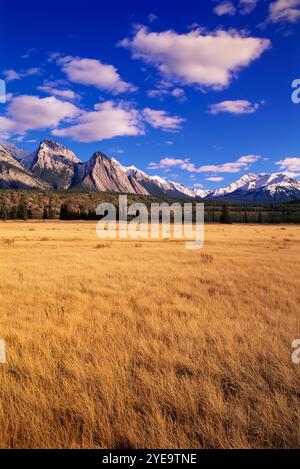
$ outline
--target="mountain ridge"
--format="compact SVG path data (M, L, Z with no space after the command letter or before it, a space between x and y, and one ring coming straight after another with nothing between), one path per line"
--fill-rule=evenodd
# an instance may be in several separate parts
M76 154L57 141L47 139L40 142L38 149L32 153L21 149L9 142L0 143L0 188L40 189L45 190L50 188L59 190L80 189L104 192L113 192L160 196L167 196L205 200L214 200L228 202L257 203L268 203L285 202L300 199L300 182L284 173L248 173L223 188L214 190L196 189L189 188L177 182L168 180L158 176L152 176L134 166L125 166L100 151L95 152L88 161L82 162Z

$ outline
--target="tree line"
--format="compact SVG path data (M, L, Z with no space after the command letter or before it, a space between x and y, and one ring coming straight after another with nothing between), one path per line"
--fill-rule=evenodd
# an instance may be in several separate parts
M295 211L295 207L286 205L262 207L235 206L228 204L218 205L220 206L205 206L205 222L213 222L226 224L235 223L263 223L267 224L280 223L300 223L300 208ZM82 205L78 208L74 208L65 202L61 204L59 210L53 208L51 198L46 206L44 205L39 218L43 219L78 220L97 220L101 218L93 209L86 210ZM17 204L7 207L4 201L0 206L0 220L10 220L25 220L33 218L32 210L29 208L25 199L21 199ZM171 222L173 222L173 215L171 212ZM118 208L117 210L117 220L118 218Z
M27 207L26 201L22 200L17 204L9 208L6 207L6 204L1 204L0 209L0 219L2 220L13 219L11 220L18 219L26 220L32 218L32 213L31 209Z

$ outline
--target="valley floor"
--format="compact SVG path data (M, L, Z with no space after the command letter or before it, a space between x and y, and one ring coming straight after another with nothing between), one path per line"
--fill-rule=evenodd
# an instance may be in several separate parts
M103 242L96 237L94 222L0 222L0 338L6 341L7 363L0 366L0 448L66 447L95 448L158 447L177 448L296 447L300 445L300 365L293 364L291 359L293 339L300 338L300 288L300 226L234 225L206 225L205 247L197 251L187 251L181 241L121 241Z

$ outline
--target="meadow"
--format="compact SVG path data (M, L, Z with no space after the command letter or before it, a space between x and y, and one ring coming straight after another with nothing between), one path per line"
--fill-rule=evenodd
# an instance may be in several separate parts
M0 364L0 448L292 448L300 446L300 366L291 362L291 342L300 336L300 262L300 225L206 225L204 249L186 251L183 242L170 240L148 241L101 241L96 236L94 222L31 221L27 222L0 222L0 338L6 341L7 364Z

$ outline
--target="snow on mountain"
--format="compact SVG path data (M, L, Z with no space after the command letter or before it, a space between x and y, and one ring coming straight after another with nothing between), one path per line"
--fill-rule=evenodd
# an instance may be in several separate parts
M208 199L221 199L229 201L256 203L261 203L284 202L294 200L300 198L300 182L283 173L273 173L269 174L247 174L245 175L237 181L225 187L225 188L214 191L207 196Z
M188 188L182 184L177 182L172 181L168 181L171 186L177 191L189 197L194 198L195 196L195 192L191 189Z
M134 166L130 166L125 169L129 177L134 178L147 192L152 195L159 196L167 195L177 197L195 197L194 192L183 185L172 181L169 181L157 175L151 176L140 170Z
M233 192L239 189L248 184L250 184L261 177L261 175L258 175L250 173L241 177L241 178L225 187L220 189L215 190L210 193L210 197L221 197L225 195Z
M211 190L198 189L194 189L193 192L195 197L199 197L199 198L203 199L209 196L213 191Z
M0 188L19 189L48 189L49 185L45 181L41 180L33 175L29 170L13 157L8 149L9 147L5 145L0 145ZM9 150L14 150L14 147Z
M90 159L84 163L70 150L58 142L51 140L45 140L40 143L37 152L31 153L20 149L13 144L6 142L0 145L0 188L36 188L45 189L50 187L56 189L82 188L90 190L137 194L158 196L185 197L209 200L219 200L249 203L265 203L282 202L300 199L300 182L284 173L258 174L249 173L244 175L236 181L223 188L215 190L191 189L177 182L168 180L160 176L151 176L134 166L124 166L115 159L107 156L101 152L94 153Z

